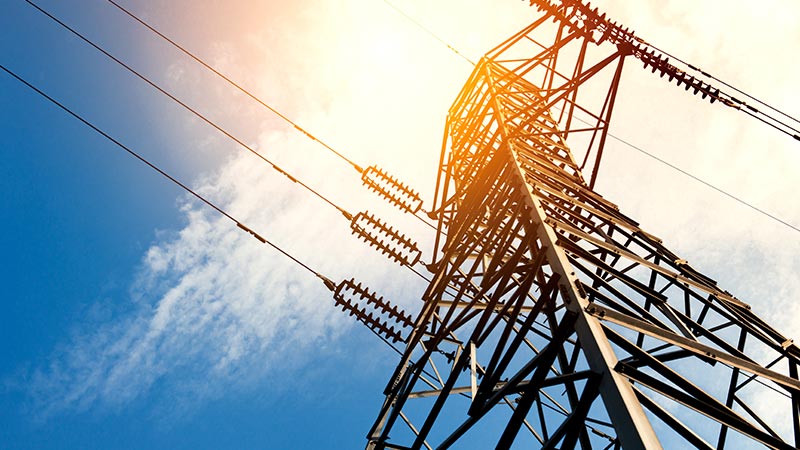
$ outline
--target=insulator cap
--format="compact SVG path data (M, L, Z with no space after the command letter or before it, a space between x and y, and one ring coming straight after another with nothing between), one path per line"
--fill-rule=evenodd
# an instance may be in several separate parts
M420 210L423 202L419 194L408 186L402 183L394 177L388 174L375 166L370 166L362 172L361 180L363 184L402 210L414 214Z
M391 341L396 342L404 340L401 333L403 329L413 327L413 319L401 309L380 297L353 279L342 281L337 285L333 296L337 306L341 307L343 311L355 317L377 333ZM396 330L395 326L401 328ZM394 324L390 325L391 320Z
M421 259L422 253L414 242L406 236L400 233L395 229L366 211L360 212L351 219L351 232L357 236L386 256L402 265L413 266Z

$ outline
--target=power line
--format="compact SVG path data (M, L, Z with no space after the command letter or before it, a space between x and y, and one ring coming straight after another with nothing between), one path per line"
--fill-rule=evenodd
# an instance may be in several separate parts
M412 190L373 166L365 169L325 142L314 135L281 112L276 108L260 98L209 64L204 60L175 41L142 19L113 0L108 0L111 4L138 23L222 79L232 86L276 115L310 139L318 143L351 166L362 175L362 182L370 186L369 178L375 176L382 177L385 182L399 190L411 194ZM387 200L404 209L401 203L385 189L378 184L372 183L372 188ZM414 214L417 218L432 229L437 229L415 211Z
M800 232L800 228L789 223L784 220L777 217L753 205L698 177L650 153L639 147L616 136L609 134L611 137L625 145L672 169L677 171L686 176L743 205L795 231Z
M784 121L743 101L716 87L701 78L688 74L671 63L669 57L708 78L721 81L707 73L665 52L637 37L628 29L624 29L618 24L608 19L605 14L600 14L597 8L593 9L577 0L561 0L561 6L552 5L549 0L531 0L531 5L535 5L538 10L554 14L554 20L560 21L570 27L575 27L577 22L581 22L584 28L599 31L603 35L595 44L606 40L620 47L622 51L638 59L654 72L658 71L661 77L667 76L669 81L675 80L678 86L684 86L686 90L692 89L694 95L700 93L703 99L709 98L710 103L718 101L722 104L742 112L766 124L800 142L800 131L795 127L800 125L796 119L726 83L722 83L737 92L763 105L766 109L774 111L794 122L794 126L788 124ZM562 7L569 9L565 13L555 12Z
M219 125L168 92L157 84L114 56L92 41L60 20L38 6L30 0L25 0L29 4L97 50L133 74L170 99L177 103L196 116L268 164L275 170L293 182L301 186L341 213L346 219L350 221L353 232L377 246L378 250L384 253L392 253L392 250L384 240L371 240L366 235L366 231L354 225L354 221L362 215L355 216L303 182L249 146ZM431 281L412 267L413 263L405 262L398 260L402 266L407 267L416 275L426 281ZM244 227L245 231L251 231Z
M224 209L177 179L138 153L95 125L85 118L23 78L10 69L0 64L1 69L48 101L55 105L141 162L215 211L236 224L236 226L247 233L260 242L273 248L293 262L309 272L322 281L327 288L336 294L342 283L337 284L279 246L261 235L246 225ZM402 354L398 348L384 336L376 325L380 325L379 320L368 314L356 314L356 319L361 322L398 354ZM425 277L409 266L412 271L425 279Z
M420 23L420 22L389 1L385 0L383 2L393 9L398 13L417 26L417 28L432 37L452 52L473 66L477 65L473 60L467 57L454 47L448 43L434 32Z
M185 48L116 2L112 0L107 1L140 24L163 39L194 60L264 107L279 117L312 140L315 141L347 163L360 173L365 169L333 148L328 144L315 136L300 126L275 108L259 98L243 87Z
M617 141L654 160L694 180L719 193L751 209L756 212L761 214L795 231L800 232L800 228L793 225L782 219L743 200L683 169L619 137L610 133L607 134ZM579 116L572 116L577 120L587 125L593 125ZM587 161L585 157L584 164ZM585 156L588 158L588 154Z
M429 35L445 46L461 58L473 66L477 64L476 63L456 49L455 47L451 45L416 19L408 14L388 0L384 0L385 3L408 20L421 30Z
M93 130L161 175L226 218L234 222L236 226L249 234L262 243L266 244L285 256L295 263L324 281L329 280L323 275L263 236L244 224L222 208L214 203L151 162L135 151L110 135L71 109L55 99L5 66L0 64L1 69L32 90Z
M745 112L767 124L772 126L782 132L786 131L763 119L754 115L759 113L763 114L768 118L789 129L796 133L800 133L796 126L800 126L800 120L739 89L732 85L712 75L704 70L689 63L651 44L647 43L647 45L667 56L679 62L685 66L707 77L716 81L734 91L775 112L787 119L793 121L796 125L792 126L774 117L768 115L737 99L732 97L733 102L740 104L746 108ZM794 138L800 140L799 135L793 135Z
M32 90L120 148L223 216L235 223L237 227L249 234L260 242L268 245L320 279L329 289L334 290L335 283L326 277L240 221L225 210L174 177L95 125L85 118L0 63L1 69ZM311 190L278 166L272 163L254 150L201 114L176 98L129 66L118 59L81 34L76 31L29 0L25 0L32 6L129 71L224 134L228 137L255 154L285 176ZM397 354L403 354L393 344L374 328L367 318L360 317L356 319L367 325L371 332L377 336L393 349ZM410 265L404 264L408 269L427 282L432 281ZM328 201L333 206L347 216L347 212Z
M349 212L315 190L246 144L229 132L168 92L157 84L117 58L89 39L40 7L30 0L24 0L39 11L122 67L202 120L268 164L279 173L293 182L298 184L341 213L345 218L351 222L351 228L355 234L367 240L370 245L376 245L378 250L383 253L393 254L393 249L389 247L389 243L379 239L370 239L365 230L355 226L355 220L362 215L354 215ZM431 282L428 278L410 266L414 263L404 262L398 259L402 266L406 267L413 273L426 281ZM243 230L253 233L248 228L241 226Z
M55 22L137 77L205 122L245 149L250 152L269 165L275 170L293 182L301 186L317 197L337 210L348 219L353 218L350 213L282 168L223 128L164 89L89 39L85 36L46 11L30 0L24 0L29 4Z

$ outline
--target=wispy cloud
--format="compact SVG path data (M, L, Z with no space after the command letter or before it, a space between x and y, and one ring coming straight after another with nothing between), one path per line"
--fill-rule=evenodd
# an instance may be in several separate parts
M313 276L201 204L186 197L179 203L183 227L162 232L143 256L128 297L107 300L121 305L110 318L76 325L77 331L57 348L47 363L27 375L31 408L40 419L74 411L116 409L145 398L177 410L237 390L251 390L271 374L288 375L318 348L337 348L337 337L356 326L352 318L335 309L330 292ZM295 23L262 23L241 29L229 40L203 42L210 61L312 130L329 141L350 144L345 152L360 162L372 162L377 153L406 167L416 168L418 155L436 164L440 127L430 120L433 136L415 135L417 145L385 137L403 117L426 117L415 110L421 105L395 102L404 97L404 89L385 90L416 71L394 60L375 61L362 57L355 66L347 60L359 53L350 46L365 36L346 32L370 13L353 8L343 23L324 22L304 6L289 8L301 18ZM199 120L167 119L164 125L178 135L167 137L180 160L213 160L216 168L205 162L186 164L179 173L199 168L211 172L194 183L195 188L255 230L336 281L356 276L393 301L413 311L418 305L423 284L350 236L348 222L336 211L304 191L252 155L219 136ZM199 109L263 154L354 213L368 208L382 216L390 209L359 187L358 175L306 138L182 59L167 64L161 78L170 91ZM327 41L303 32L286 43L286 38L299 23L333 37ZM395 104L380 114L365 114L364 108L383 92L385 104ZM450 97L438 92L442 107L425 109L426 114L440 118ZM435 47L421 56L432 61L442 53ZM414 177L428 179L433 172L413 170ZM422 97L436 90L433 86L417 89ZM390 82L375 75L377 69L395 79ZM149 398L155 390L169 394L159 399ZM412 233L420 229L418 223L403 230ZM258 61L245 69L241 61Z
M267 374L274 365L298 363L305 348L329 340L351 325L346 317L334 311L329 292L312 276L285 261L282 256L257 242L203 205L186 200L180 208L187 224L171 237L153 245L145 254L137 281L132 288L133 297L139 299L131 312L93 328L85 327L53 357L48 367L39 369L33 374L31 388L36 408L43 417L67 409L84 409L96 406L120 406L146 394L155 383L164 382L175 388L190 389L182 394L193 401L219 395L219 389L242 387ZM248 223L256 223L273 214L292 215L296 208L287 204L278 211L253 203L247 209L247 192L270 192L264 186L275 182L244 156L230 161L217 177L200 189L209 196L230 199L225 203ZM288 234L287 226L297 228L293 220L273 220L274 235Z

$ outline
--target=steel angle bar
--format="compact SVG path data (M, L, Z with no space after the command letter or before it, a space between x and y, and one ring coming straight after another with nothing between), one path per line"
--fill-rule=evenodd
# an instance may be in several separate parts
M560 448L567 449L574 448L581 433L585 431L584 421L589 412L590 407L599 394L599 382L597 374L593 374L587 381L578 403L569 416L553 434L547 442L542 446L542 450L555 450L559 442L561 442Z
M547 370L556 358L558 350L563 342L572 332L576 315L572 314L565 316L551 342L538 354L497 390L492 391L491 396L487 397L480 395L473 401L473 405L470 409L470 414L468 419L443 441L439 448L446 449L454 443L498 403L509 394L516 392L516 386L532 373L534 373L525 389L529 392L539 391L539 384L543 382L547 374ZM521 410L518 404L512 416L518 416L520 425L528 410Z
M548 218L547 223L555 228L572 234L598 247L625 258L660 274L665 278L674 280L675 282L687 284L708 294L712 294L721 300L733 303L743 308L751 308L747 304L723 292L717 288L709 286L702 282L688 278L647 260L624 248L610 244L570 225L556 220L552 218ZM570 248L572 250L578 246L574 243Z
M686 390L662 381L624 363L618 363L617 371L632 380L641 384L658 393L716 421L738 431L743 434L762 443L770 448L784 450L794 450L795 448L776 437L758 428L709 395L704 394L702 390L696 387ZM683 380L683 387L687 386L687 381ZM656 369L663 375L663 365L660 370ZM647 366L655 369L654 363ZM672 383L680 380L671 378Z
M690 429L667 410L659 405L642 392L641 390L634 386L633 388L643 406L666 424L692 445L699 449L714 450L714 448Z
M712 359L772 381L792 392L800 392L800 381L765 368L746 357L737 357L718 349L684 337L655 326L646 322L594 304L586 309L588 313L601 320L610 322L684 349L702 357Z

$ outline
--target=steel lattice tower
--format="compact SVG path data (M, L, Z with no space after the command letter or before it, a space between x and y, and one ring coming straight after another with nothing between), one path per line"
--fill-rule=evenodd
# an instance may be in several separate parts
M557 4L537 0L539 19L487 54L477 66L448 113L434 212L438 225L434 273L402 358L385 390L386 399L368 436L368 448L537 448L558 449L759 448L792 449L800 445L800 349L752 312L751 308L692 267L590 187L570 148L584 147L599 163L624 61L631 56L683 87L730 106L731 101L724 93L676 68L633 35L579 2L563 0Z

